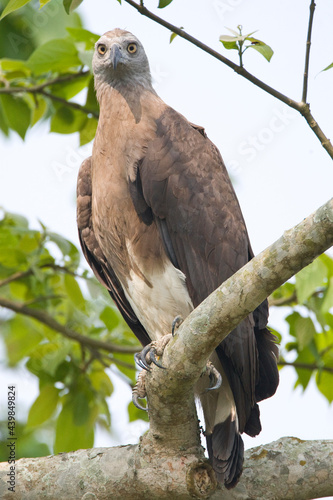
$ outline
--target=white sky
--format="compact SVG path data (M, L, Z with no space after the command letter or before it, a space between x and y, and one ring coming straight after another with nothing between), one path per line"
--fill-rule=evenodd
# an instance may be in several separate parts
M169 32L138 14L125 3L121 7L116 0L85 0L80 8L86 28L100 34L115 27L126 28L138 36L146 48L158 93L169 104L195 123L205 126L208 135L218 146L233 178L255 253L260 252L283 233L332 197L333 163L301 116L234 73L228 68L178 37L169 45ZM177 26L182 26L190 33L237 62L233 53L225 51L217 38L226 31L225 26L235 29L241 23L245 33L259 30L256 36L271 46L275 53L270 64L254 50L245 53L245 65L248 70L272 86L296 100L300 101L308 18L308 2L302 0L271 2L263 0L205 0L176 0L165 10L153 10L158 0L147 0L145 5ZM79 149L77 136L63 136L48 133L48 126L42 125L29 132L25 142L13 133L11 141L0 139L1 155L0 204L7 210L25 214L33 221L40 219L52 230L63 234L78 244L75 217L75 189L77 172L82 159L88 156L91 146ZM274 397L260 404L263 430L256 439L245 437L246 448L290 435L305 439L333 438L333 409L312 385L303 396L300 390L291 390L296 379L292 368L282 370L280 387ZM328 136L332 138L332 98L333 70L320 73L333 59L332 51L333 35L331 24L333 16L333 2L323 0L317 4L314 23L308 99L314 116ZM126 406L130 397L129 390L113 377L117 388L110 401L113 421L113 436L98 434L96 446L135 442L146 425L139 422L126 427ZM17 380L19 393L22 397L22 409L30 405L37 394L36 381L21 371L16 375L5 372L8 382ZM271 310L271 325L282 329L281 315Z

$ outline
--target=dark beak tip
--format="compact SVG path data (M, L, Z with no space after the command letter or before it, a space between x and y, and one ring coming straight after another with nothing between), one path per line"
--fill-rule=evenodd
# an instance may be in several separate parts
M114 70L116 70L119 62L120 62L122 55L121 50L118 45L117 46L116 44L112 46L110 52L110 57Z

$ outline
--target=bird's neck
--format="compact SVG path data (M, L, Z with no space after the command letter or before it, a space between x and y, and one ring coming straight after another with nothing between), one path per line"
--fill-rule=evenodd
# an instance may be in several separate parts
M118 92L125 97L132 99L136 97L138 98L144 93L148 92L156 95L156 93L152 86L150 78L149 79L145 76L140 77L138 74L135 79L125 78L114 78L110 75L109 81L95 76L95 86L97 98L100 104L102 99L105 94L110 95L110 92L114 91Z

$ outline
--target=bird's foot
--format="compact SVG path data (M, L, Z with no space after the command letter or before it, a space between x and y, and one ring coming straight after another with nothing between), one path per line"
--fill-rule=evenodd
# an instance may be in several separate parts
M132 391L132 400L134 405L139 409L144 411L148 411L148 407L144 407L140 405L138 399L143 399L146 397L145 380L146 373L147 372L143 371L139 373L137 381Z
M222 383L222 377L220 373L210 361L208 361L206 365L206 368L204 374L208 375L209 377L210 383L210 387L207 388L206 391L210 391L219 389L221 387Z
M162 356L164 350L167 344L170 340L172 338L172 334L168 334L157 340L152 342L143 348L141 352L136 353L134 357L136 362L139 366L145 370L150 371L150 364L153 363L160 368L165 369L165 367L159 363L157 357Z
M184 321L182 317L178 315L178 316L175 317L172 323L172 336L174 336L176 332L176 331L183 322Z

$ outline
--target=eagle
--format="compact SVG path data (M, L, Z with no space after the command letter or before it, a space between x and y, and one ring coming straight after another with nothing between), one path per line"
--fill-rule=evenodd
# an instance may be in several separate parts
M96 43L93 58L93 69L96 93L100 106L100 115L91 157L87 158L80 167L77 190L77 222L82 250L97 279L106 287L128 325L145 348L137 360L143 368L147 367L150 342L162 341L171 331L175 318L184 318L220 285L254 256L238 201L219 150L208 138L203 127L195 125L164 102L153 89L148 59L141 43L132 33L117 28L104 34ZM242 471L244 448L241 433L256 436L261 430L258 402L273 395L278 385L277 354L276 339L267 328L268 308L266 300L227 336L210 357L210 361L222 378L222 384L216 383L213 391L209 391L209 377L203 377L198 382L196 392L203 408L208 455L219 482L230 488L237 483ZM154 356L149 359L159 363Z

